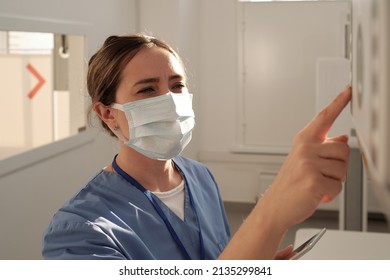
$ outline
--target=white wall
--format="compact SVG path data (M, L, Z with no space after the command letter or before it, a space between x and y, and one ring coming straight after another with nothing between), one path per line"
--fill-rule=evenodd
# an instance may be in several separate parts
M114 142L99 128L93 128L93 134L92 141L68 151L45 159L35 164L7 174L0 176L0 259L41 259L41 235L56 209L102 167L110 162L115 152ZM81 1L75 0L62 1L58 0L0 0L0 29L51 32L77 34L86 34L88 50L88 58L101 44L108 35L117 34L134 33L136 26L136 1L130 0L85 0ZM8 160L3 160L0 164L7 164ZM22 162L24 157L18 157Z

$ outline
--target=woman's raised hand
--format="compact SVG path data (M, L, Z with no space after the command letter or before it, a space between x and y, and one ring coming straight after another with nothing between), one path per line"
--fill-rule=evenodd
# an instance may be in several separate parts
M327 134L335 120L349 102L351 98L351 88L347 87L344 91L335 98L332 103L315 116L313 120L302 130L295 136L291 150L284 163L277 177L262 199L269 213L273 213L274 217L278 222L280 227L286 229L301 222L312 215L321 201L326 202L332 200L341 190L346 176L349 154L348 137L344 135L331 138L327 138Z

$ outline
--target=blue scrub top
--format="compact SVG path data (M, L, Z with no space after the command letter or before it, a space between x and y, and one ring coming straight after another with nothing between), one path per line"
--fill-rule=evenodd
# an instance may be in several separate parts
M96 175L77 194L64 204L53 217L48 227L44 233L42 254L45 259L136 259L140 260L153 259L185 259L166 226L146 196L117 173L101 171ZM191 189L192 198L196 208L196 214L192 208L187 190L185 191L184 222L179 218L160 200L155 195L154 198L162 209L192 259L200 259L200 249L199 230L196 215L198 216L204 245L206 259L216 259L223 250L230 239L230 232L224 208L217 185L210 171L201 163L180 156L173 159L175 163L181 170L186 180L185 190Z

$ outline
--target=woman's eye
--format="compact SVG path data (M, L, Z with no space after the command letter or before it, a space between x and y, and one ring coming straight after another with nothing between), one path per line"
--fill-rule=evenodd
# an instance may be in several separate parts
M172 91L179 91L183 89L184 88L186 88L186 85L183 83L179 83L174 85L173 85L172 89L174 90Z
M154 92L154 88L150 87L146 87L148 88L144 88L138 91L138 93L153 93Z

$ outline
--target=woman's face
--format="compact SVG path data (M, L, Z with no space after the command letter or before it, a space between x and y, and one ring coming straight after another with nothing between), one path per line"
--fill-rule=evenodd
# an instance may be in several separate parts
M122 71L121 80L116 93L116 103L122 104L138 100L154 97L165 94L169 92L176 93L188 93L186 81L185 72L181 63L173 54L162 48L153 46L155 47L141 49L126 66ZM117 123L123 134L127 137L129 136L129 130L126 115L122 112L118 111L117 119Z

